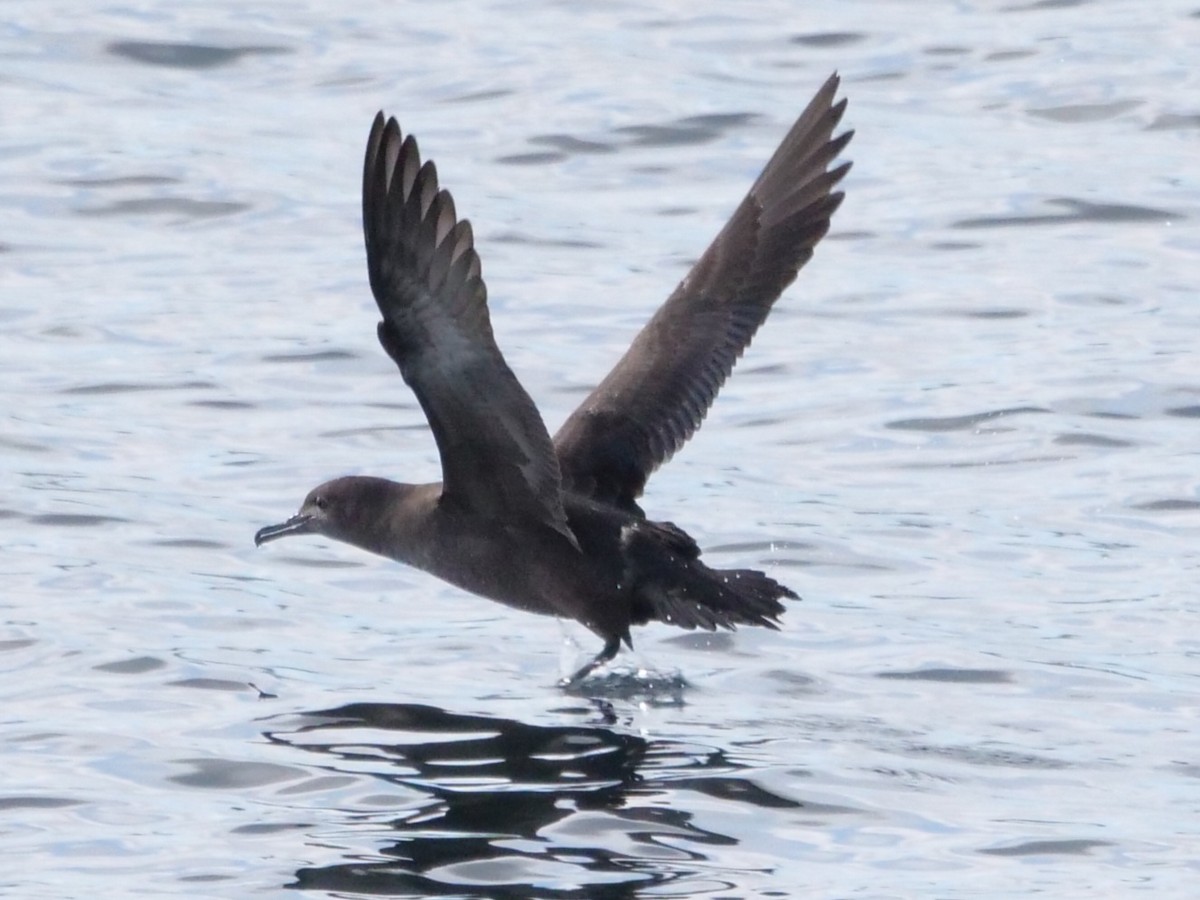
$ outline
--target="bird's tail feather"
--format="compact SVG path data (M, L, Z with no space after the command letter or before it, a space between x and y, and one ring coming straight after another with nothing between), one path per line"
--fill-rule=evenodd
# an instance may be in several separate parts
M684 533L668 523L642 522L633 534L627 533L625 538L635 596L633 618L635 625L653 620L688 629L734 629L741 624L777 629L779 618L785 610L782 599L799 599L796 594L764 573L749 569L714 570L699 560L699 550L689 538L685 546L678 537Z
M732 630L741 625L762 626L777 630L779 618L785 610L781 598L798 599L796 594L762 572L747 569L729 570L713 570L697 561L688 563L688 576L681 583L645 585L640 594L649 603L652 619L687 629L700 628L710 630L721 628Z

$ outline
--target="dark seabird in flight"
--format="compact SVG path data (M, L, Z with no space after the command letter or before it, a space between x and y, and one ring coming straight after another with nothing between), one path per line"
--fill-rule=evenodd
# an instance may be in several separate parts
M443 482L410 485L374 477L342 476L311 490L296 516L255 534L256 545L289 535L319 534L427 571L460 588L525 611L576 619L605 640L601 652L563 683L577 683L631 642L630 627L654 620L694 630L754 625L774 628L793 592L758 570L708 568L694 539L673 523L649 520L637 503L649 476L690 438L776 300L811 256L844 196L834 189L851 165L830 166L853 135L833 136L847 101L833 102L840 81L835 74L817 92L719 234L611 371L551 439L536 407L504 360L490 326L485 287L469 221L458 218L450 193L439 188L435 165L420 159L416 140L379 112L370 131L364 164L363 218L370 285L382 315L377 337L418 399L438 445Z

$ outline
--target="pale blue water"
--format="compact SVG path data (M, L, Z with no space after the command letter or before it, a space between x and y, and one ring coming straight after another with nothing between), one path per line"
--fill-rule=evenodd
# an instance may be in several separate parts
M332 896L587 897L1193 897L1200 872L1199 371L1200 7L1193 3L570 3L176 4L94 7L13 0L0 23L0 472L0 666L0 895L16 897L267 896L300 887ZM567 698L553 684L566 665L597 649L586 632L565 653L559 626L463 595L420 574L318 539L252 548L254 530L289 515L312 484L349 471L434 479L437 459L415 402L375 342L358 222L359 161L372 115L383 106L416 134L478 234L498 339L553 429L603 373L719 227L811 93L834 68L842 72L855 165L832 233L758 338L697 439L652 481L645 507L690 529L717 564L763 567L801 593L782 630L707 637L650 627L622 662L685 676L682 702Z

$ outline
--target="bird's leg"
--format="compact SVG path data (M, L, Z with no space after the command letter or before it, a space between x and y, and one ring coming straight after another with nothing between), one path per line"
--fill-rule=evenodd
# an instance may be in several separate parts
M607 639L603 649L591 660L570 676L561 680L558 685L562 688L567 689L575 687L595 669L613 659L618 653L620 646L620 638L615 636Z

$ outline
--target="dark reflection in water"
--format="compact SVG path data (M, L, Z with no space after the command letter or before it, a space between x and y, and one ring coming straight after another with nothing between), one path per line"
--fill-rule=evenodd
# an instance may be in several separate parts
M1119 100L1114 102L1093 104L1073 104L1041 108L1032 108L1028 110L1030 115L1058 123L1086 123L1103 121L1117 117L1142 105L1142 100Z
M689 116L661 123L647 123L616 127L604 138L585 138L564 134L545 134L532 136L528 141L538 149L530 152L497 157L499 163L522 165L545 165L563 161L573 156L616 152L621 149L634 148L658 148L705 144L719 139L727 133L760 119L759 115L743 112Z
M808 47L821 48L830 48L843 47L862 42L867 38L867 34L854 32L823 32L819 33L794 35L790 40L793 43Z
M885 423L885 427L893 429L932 432L972 431L1002 417L1030 413L1046 413L1050 411L1039 407L1015 407L986 411L967 415L947 417L935 417L895 420Z
M199 200L190 198L151 197L120 200L104 205L77 209L76 214L83 216L106 217L126 217L152 215L169 215L187 219L199 219L237 214L251 208L249 204L239 202Z
M970 229L1089 223L1112 224L1142 223L1165 224L1186 219L1182 214L1174 211L1129 204L1109 203L1096 203L1074 198L1062 197L1045 200L1046 205L1057 207L1062 211L1035 215L997 215L965 219L954 222L950 227L958 229Z
M180 69L211 69L233 64L245 56L286 54L292 52L289 47L277 45L239 46L222 46L188 42L170 42L131 40L111 41L105 48L113 55L144 64Z
M1018 845L983 849L979 853L1000 856L1061 855L1079 855L1086 854L1095 849L1112 846L1112 842L1101 840L1054 840L1026 842Z
M477 715L457 715L432 706L359 703L304 715L298 728L267 733L268 739L326 757L323 768L362 779L364 762L371 766L365 776L395 784L422 795L389 818L371 815L372 837L381 825L395 832L379 847L355 848L343 863L300 869L290 887L364 894L487 897L629 897L642 890L703 873L707 887L724 882L707 848L737 846L739 838L698 827L693 812L681 807L688 796L773 809L802 807L799 801L777 795L741 776L723 750L650 741L600 725L543 726Z
M1003 670L951 668L926 668L917 670L886 672L877 673L876 677L884 679L928 681L946 683L973 684L1007 684L1013 681L1011 673Z

